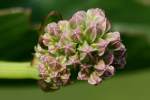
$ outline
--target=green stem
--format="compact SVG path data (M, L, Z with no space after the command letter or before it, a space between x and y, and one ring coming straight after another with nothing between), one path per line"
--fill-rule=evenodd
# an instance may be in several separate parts
M0 79L39 79L39 77L38 73L39 73L36 67L34 66L30 66L32 65L28 62L0 62Z

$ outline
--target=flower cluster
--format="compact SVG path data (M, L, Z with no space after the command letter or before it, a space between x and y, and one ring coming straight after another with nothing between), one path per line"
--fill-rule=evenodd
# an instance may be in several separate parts
M52 89L57 89L61 86L68 84L72 81L74 76L77 80L87 80L89 84L96 85L100 83L101 83L104 78L113 76L116 68L123 68L126 62L125 61L125 57L126 51L125 47L122 43L120 37L120 33L118 32L110 32L110 30L111 26L104 13L101 9L97 8L95 9L89 9L87 12L83 11L79 11L72 16L73 17L68 20L61 20L57 23L53 22L48 24L45 28L45 32L40 38L39 44L37 45L35 54L36 56L39 60L39 70L41 79L45 81L50 87Z

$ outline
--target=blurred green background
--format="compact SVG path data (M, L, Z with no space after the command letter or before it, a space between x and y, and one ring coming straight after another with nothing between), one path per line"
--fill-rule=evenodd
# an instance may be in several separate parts
M76 84L66 87L65 87L58 91L51 93L45 93L39 89L37 85L35 80L12 80L0 79L0 99L9 100L24 100L28 99L39 100L46 100L50 99L57 100L78 100L82 99L87 100L97 100L101 99L106 100L150 100L150 60L150 0L0 0L0 60L11 61L20 61L18 62L26 61L30 61L34 52L34 47L37 43L39 33L37 30L40 24L48 13L53 10L59 11L62 15L64 19L70 18L72 14L79 10L86 10L90 8L103 8L108 18L112 24L112 30L116 30L121 32L123 42L126 46L127 50L127 64L125 69L118 71L114 77L105 81L101 85L94 87L89 85L85 82L77 82Z

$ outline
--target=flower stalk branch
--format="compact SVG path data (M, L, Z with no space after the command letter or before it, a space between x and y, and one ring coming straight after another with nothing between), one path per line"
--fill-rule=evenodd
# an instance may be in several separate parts
M39 79L39 73L36 67L32 66L31 65L29 62L0 62L0 79L37 79L35 80Z

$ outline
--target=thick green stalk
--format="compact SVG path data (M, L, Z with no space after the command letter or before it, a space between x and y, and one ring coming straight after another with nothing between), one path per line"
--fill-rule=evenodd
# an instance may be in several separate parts
M31 65L29 62L0 62L0 79L39 79L38 73L39 73L36 67L32 66Z

